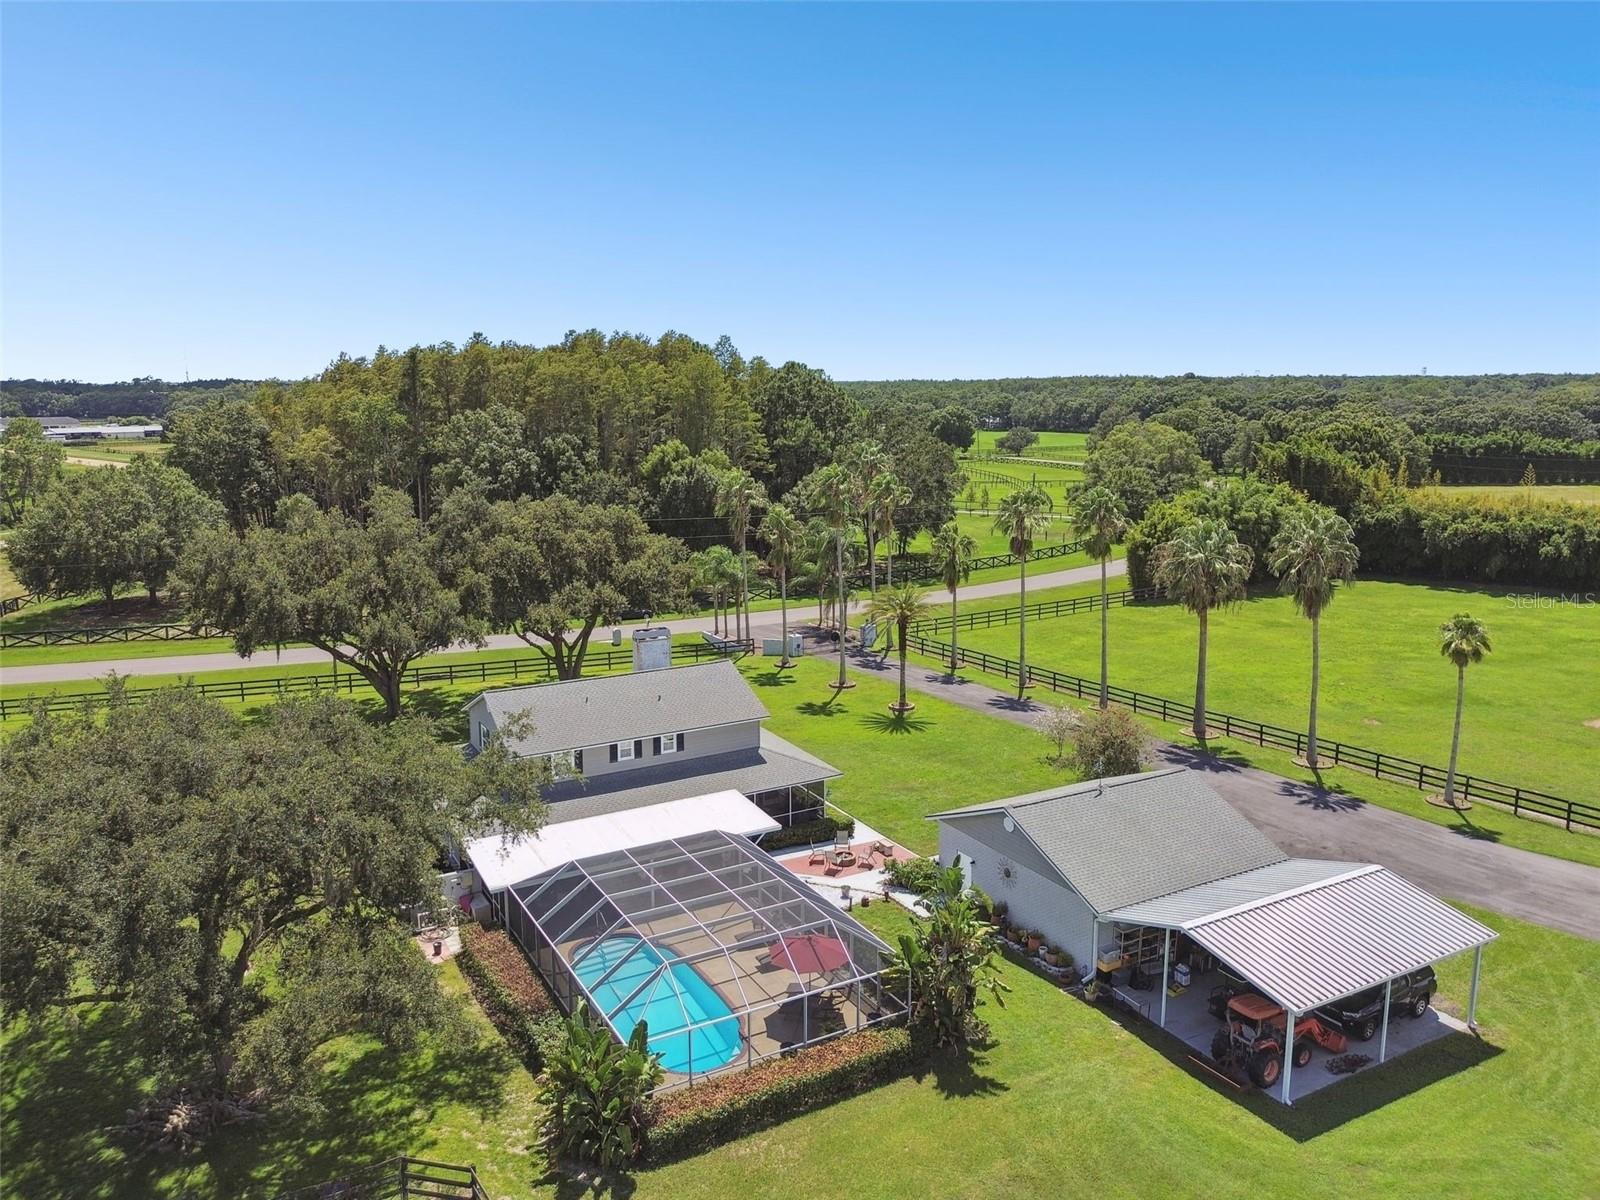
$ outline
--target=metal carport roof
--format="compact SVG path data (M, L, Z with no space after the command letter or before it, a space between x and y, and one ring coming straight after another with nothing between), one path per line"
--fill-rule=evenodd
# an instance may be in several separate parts
M1180 925L1189 937L1236 969L1273 1000L1297 1012L1307 1011L1495 939L1495 932L1380 866L1371 866L1345 875L1223 910Z

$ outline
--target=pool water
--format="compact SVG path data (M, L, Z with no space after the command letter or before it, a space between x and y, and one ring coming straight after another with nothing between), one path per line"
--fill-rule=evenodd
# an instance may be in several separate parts
M708 1071L729 1063L740 1051L739 1022L721 996L690 964L678 963L663 972L609 1019L625 1038L641 1020L647 1022L649 1049L661 1055L664 1070L679 1074ZM597 1003L608 1012L630 996L666 961L654 946L634 936L609 938L588 949L574 969ZM640 947L602 983L601 978L636 947Z

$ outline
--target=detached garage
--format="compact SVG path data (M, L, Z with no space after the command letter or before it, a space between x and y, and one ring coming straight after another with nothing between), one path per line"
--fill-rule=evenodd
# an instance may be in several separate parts
M1209 1054L1234 1015L1230 1000L1254 994L1268 1002L1263 1027L1295 1028L1266 1075L1285 1104L1337 1078L1305 1070L1344 1041L1345 1032L1378 1038L1376 1060L1452 1031L1458 1025L1431 1010L1431 963L1471 949L1475 954L1467 1024L1474 1020L1483 946L1496 934L1379 865L1289 858L1190 770L1174 769L1089 782L937 814L942 862L959 864L971 883L1008 907L1009 917L1071 953L1085 979L1097 977L1118 999ZM1392 1030L1390 1013L1402 1007L1419 1018ZM1372 1019L1353 1017L1355 1000L1372 1012ZM1302 1028L1326 1029L1316 1046Z

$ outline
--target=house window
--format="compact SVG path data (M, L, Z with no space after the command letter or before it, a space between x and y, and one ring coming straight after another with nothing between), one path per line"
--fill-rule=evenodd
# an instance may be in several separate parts
M616 757L617 761L629 761L635 759L635 747L632 741L616 743Z
M488 726L483 723L479 723L478 728L478 745L480 749L486 748L490 737Z
M681 735L675 733L663 735L659 738L659 754L670 754L678 752L681 748L680 739Z

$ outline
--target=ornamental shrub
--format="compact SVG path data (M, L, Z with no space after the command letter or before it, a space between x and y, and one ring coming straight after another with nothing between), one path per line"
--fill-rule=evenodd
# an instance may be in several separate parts
M875 1027L817 1044L710 1080L653 1097L649 1104L646 1126L647 1157L654 1163L693 1155L910 1072L921 1056L906 1029Z

